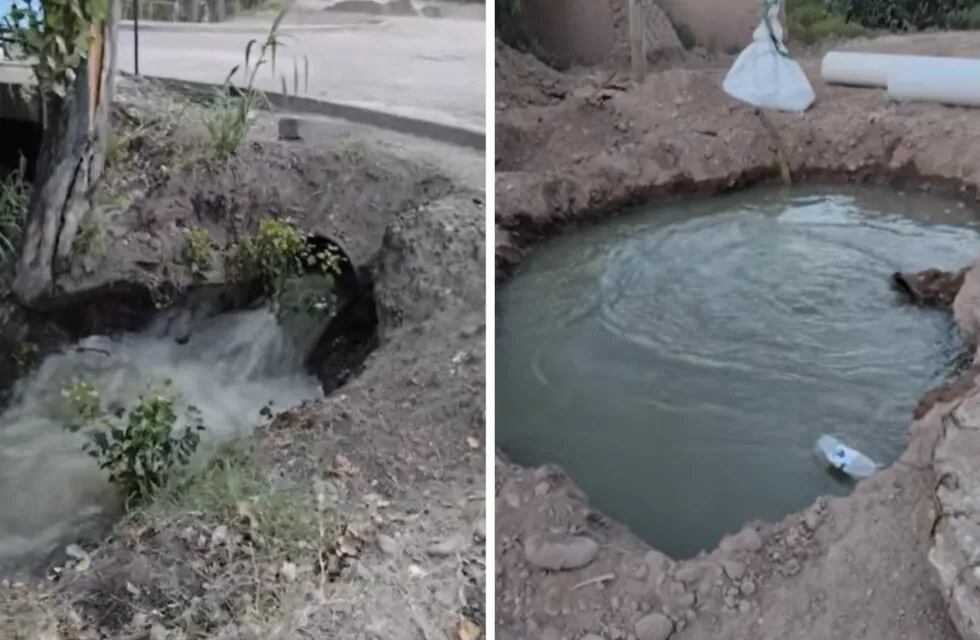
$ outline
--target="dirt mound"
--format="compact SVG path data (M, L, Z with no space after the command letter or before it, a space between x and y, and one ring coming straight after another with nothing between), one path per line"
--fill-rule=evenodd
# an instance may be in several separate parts
M554 104L564 99L573 86L573 81L566 75L548 66L531 54L521 52L505 44L497 37L495 47L495 99L498 108L508 108L514 106L545 105Z

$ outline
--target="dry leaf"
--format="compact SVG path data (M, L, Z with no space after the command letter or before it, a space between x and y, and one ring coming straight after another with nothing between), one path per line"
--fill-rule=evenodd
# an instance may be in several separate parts
M457 635L459 640L476 640L480 635L480 627L470 620L465 616L461 616L457 628Z
M137 598L141 595L140 589L133 585L131 582L127 581L125 585L126 590L133 596Z
M466 441L470 448L474 449L478 449L480 446L480 441L476 438L472 436L467 437Z

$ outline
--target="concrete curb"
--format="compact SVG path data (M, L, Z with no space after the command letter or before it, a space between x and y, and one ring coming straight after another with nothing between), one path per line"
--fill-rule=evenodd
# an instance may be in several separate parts
M484 151L486 147L486 136L484 131L473 128L430 121L373 109L340 103L301 97L286 96L280 93L270 92L262 92L273 106L297 114L312 114L330 117L433 140L453 145ZM213 96L216 90L221 91L220 86L206 83L153 76L141 76L151 79L169 87L206 95Z
M215 23L176 22L160 21L147 21L141 20L139 24L140 31L200 33L264 33L268 31L270 25L258 22L254 24L225 22ZM282 24L279 30L281 33L298 32L328 32L360 30L382 26L386 20L378 18L373 18L360 22L353 22L349 24ZM120 30L133 31L134 25L132 20L123 20L119 24Z

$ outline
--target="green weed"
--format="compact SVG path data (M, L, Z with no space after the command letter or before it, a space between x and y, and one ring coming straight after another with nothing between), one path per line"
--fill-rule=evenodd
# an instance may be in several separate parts
M30 194L30 187L19 170L0 177L0 268L12 260L18 251L28 210Z

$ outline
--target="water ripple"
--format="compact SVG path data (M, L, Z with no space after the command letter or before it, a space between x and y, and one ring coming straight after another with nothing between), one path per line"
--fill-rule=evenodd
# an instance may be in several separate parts
M920 393L946 376L960 345L947 315L906 307L888 285L891 272L932 267L959 268L980 252L976 221L950 203L921 195L902 196L876 190L765 190L638 212L565 235L537 251L499 296L497 358L498 436L503 446L525 462L560 462L584 487L599 508L635 527L642 536L679 555L692 553L753 518L777 518L810 502L818 494L845 490L811 461L813 443L822 432L834 432L887 463L902 451L910 409ZM631 499L640 486L650 495L640 511ZM692 505L716 505L706 512Z

